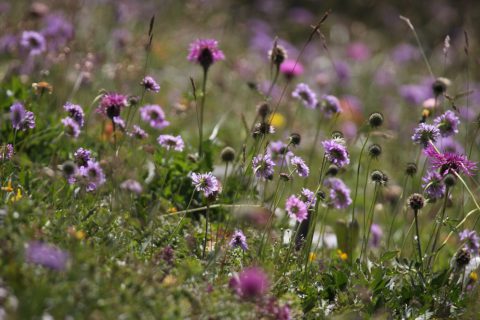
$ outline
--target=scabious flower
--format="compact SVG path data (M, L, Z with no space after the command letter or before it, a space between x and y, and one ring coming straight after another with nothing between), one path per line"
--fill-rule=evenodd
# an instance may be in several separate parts
M129 180L126 180L120 184L120 188L131 192L136 194L140 194L143 190L143 189L141 185L138 181L131 179L127 179Z
M204 69L208 69L210 65L218 61L225 59L224 53L218 48L218 41L213 39L198 39L191 43L190 45L188 57L188 60L200 64Z
M458 133L458 126L460 123L460 121L453 111L449 110L445 112L445 113L434 119L434 123L437 127L439 130L442 137L448 137Z
M81 106L68 102L63 106L64 110L68 112L70 118L71 118L77 123L80 128L84 126L84 112Z
M452 174L456 173L459 174L463 173L469 176L473 175L472 171L476 170L476 163L468 160L466 156L460 154L448 152L440 153L430 144L424 151L429 159L433 169L439 169L440 174L444 176L450 173Z
M194 173L193 172L191 176L192 182L196 190L203 193L206 197L209 197L219 192L220 190L220 185L216 177L210 172L201 174Z
M300 177L308 177L309 173L309 169L303 159L297 156L295 156L290 159L290 164L294 167L296 172L297 172Z
M269 154L265 154L263 155L261 154L253 158L252 162L253 168L253 170L255 174L258 178L262 178L267 180L271 180L273 178L275 162L272 161L270 156Z
M14 149L12 144L8 144L3 146L0 148L0 160L9 160L13 157L14 153Z
M128 133L129 136L134 137L138 139L144 139L148 138L148 133L145 132L142 128L137 125L134 125L131 132Z
M96 110L98 114L99 113L108 117L113 121L113 118L120 116L122 109L128 106L128 101L126 96L118 93L108 93L103 96L99 106Z
M339 139L332 139L330 140L326 140L321 143L325 151L325 155L327 160L341 168L349 164L350 163L349 154L343 142L343 140Z
M344 209L348 207L352 202L350 195L350 189L345 185L343 181L337 178L327 178L324 183L325 186L330 189L329 197L330 201L329 205L337 209Z
M86 191L89 192L96 190L100 186L104 184L106 180L104 173L99 163L95 161L89 160L86 165L79 168L79 175L83 178L86 185Z
M112 121L114 125L121 129L123 131L125 131L126 127L126 124L124 120L119 116L115 116L117 117L113 117Z
M140 109L140 113L142 120L149 123L152 128L158 129L162 129L166 127L170 124L169 122L165 120L165 114L162 108L158 105L147 105L141 108Z
M469 250L471 254L477 255L479 252L480 245L479 243L480 239L475 230L471 230L465 229L459 234L460 240L461 242L465 241L465 247Z
M233 289L238 296L244 299L249 300L261 298L268 291L269 283L268 278L264 271L260 269L255 267L245 269L239 274L232 277L229 282L229 286Z
M76 138L79 136L80 132L80 128L77 122L73 119L69 117L67 117L61 120L61 121L65 128L65 131L66 133L74 138Z
M77 149L74 154L75 162L79 167L86 166L89 161L92 160L91 151L87 149L85 149L81 147L82 148Z
M153 77L149 76L145 76L147 77L144 77L140 84L144 87L146 91L159 92L160 88L160 87Z
M68 44L68 43L74 36L74 26L66 18L59 14L49 14L44 20L45 22L45 27L41 29L41 34L47 39L49 51L57 50L57 51L61 49Z
M371 243L373 247L378 247L380 244L381 239L383 235L383 232L381 226L377 224L373 223L370 228L372 237L371 239Z
M69 257L68 253L54 246L50 245L41 242L33 241L28 243L26 248L25 257L26 262L43 266L57 271L61 271L66 268Z
M28 50L30 56L35 56L41 54L46 51L46 44L45 37L41 34L35 31L23 31L20 41L20 46L27 50Z
M304 70L304 69L303 65L299 62L295 62L297 61L292 59L286 59L280 66L280 72L285 75L286 79L292 79L299 76L303 74Z
M176 151L183 151L184 147L184 143L182 138L180 135L176 136L170 135L160 135L157 140L160 145L168 150L172 149Z
M310 109L314 109L317 107L318 101L316 95L310 88L307 84L303 83L299 83L296 87L294 91L292 93L292 97L293 97L301 101L304 105L306 107Z
M280 165L283 160L288 161L293 154L290 150L288 150L287 144L279 140L280 141L273 141L268 144L267 150L267 154L269 154L271 159L278 165Z
M424 188L424 192L427 198L433 200L442 198L445 194L446 188L445 184L443 182L442 175L435 171L430 171L422 178L423 182L422 187Z
M245 235L244 234L241 230L236 230L233 235L229 243L230 247L235 248L239 247L243 250L245 251L248 250L248 246Z
M316 197L314 192L306 188L303 188L300 195L300 199L307 205L307 209L308 208L315 206L316 202Z
M291 195L287 200L286 202L285 209L290 217L294 219L299 222L300 222L306 219L308 215L307 205L304 202L294 195Z
M323 95L320 104L320 106L322 110L326 117L330 118L334 115L339 113L342 111L341 107L340 102L337 97L336 97L332 95Z
M32 129L35 128L35 117L32 111L27 111L24 107L22 103L16 102L10 108L10 113L11 117L12 125L15 130L19 130L24 131L28 129Z
M412 137L412 139L415 143L420 144L425 148L428 146L430 141L433 143L434 142L440 137L440 132L438 128L434 125L432 125L424 123L420 123L416 129L414 130L414 134Z

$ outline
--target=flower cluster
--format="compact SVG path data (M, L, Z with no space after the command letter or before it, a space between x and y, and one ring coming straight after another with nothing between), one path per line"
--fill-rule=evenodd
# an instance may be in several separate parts
M65 128L65 132L72 137L76 138L80 135L80 130L84 124L84 112L81 106L77 105L68 102L63 106L64 110L68 112L69 116L61 120L61 121Z
M352 202L350 195L350 189L346 186L344 182L338 178L327 178L324 183L325 186L330 189L329 196L329 205L336 209L344 209L348 207Z
M78 167L78 169L73 171L67 178L70 184L79 183L84 186L86 191L89 192L96 190L100 186L104 184L106 180L103 170L98 162L93 158L90 150L82 148L79 148L74 154L75 163Z
M350 163L349 154L344 144L343 139L333 139L327 140L322 142L322 145L325 151L325 156L327 160L341 168L349 164Z
M157 129L162 129L166 127L170 124L167 120L166 122L165 114L162 108L158 105L147 105L141 108L140 109L140 113L142 120L148 123L152 128Z
M13 129L18 130L24 131L26 130L35 128L35 117L33 112L26 110L22 103L16 102L10 108L10 113Z
M265 154L263 155L261 154L253 158L252 162L253 170L255 174L258 178L262 178L266 180L270 180L273 178L275 162L272 160L269 154Z
M317 108L318 102L316 94L312 91L308 85L304 83L299 83L296 87L294 91L292 93L292 97L297 99L301 101L304 105L306 107L310 109L313 109Z
M198 191L201 192L205 195L204 196L208 198L217 194L220 192L220 184L216 177L210 172L201 174L193 173L191 175L192 182L197 192Z

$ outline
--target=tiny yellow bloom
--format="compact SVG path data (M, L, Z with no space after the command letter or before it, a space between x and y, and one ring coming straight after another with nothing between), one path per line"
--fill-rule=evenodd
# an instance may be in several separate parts
M474 282L476 282L478 279L478 274L474 271L473 270L470 274L469 278Z
M22 199L23 196L22 195L21 189L18 188L17 190L17 194L12 197L11 200L13 202L20 201L18 200Z
M171 207L168 209L168 213L176 213L178 211L176 207Z
M162 283L166 286L170 286L174 285L177 281L177 280L174 276L170 275L167 275L164 279Z
M12 179L8 180L7 186L1 188L1 190L9 192L13 192L15 190L12 188L12 184L11 180Z
M309 257L309 261L311 262L315 261L317 256L316 253L312 252L310 252Z
M270 124L276 128L282 128L285 124L285 118L282 114L278 113L273 113L270 117Z
M338 248L337 253L339 256L339 257L342 261L346 261L348 258L348 254L339 249Z
M79 230L75 232L75 238L79 240L81 240L85 238L85 232L83 230Z

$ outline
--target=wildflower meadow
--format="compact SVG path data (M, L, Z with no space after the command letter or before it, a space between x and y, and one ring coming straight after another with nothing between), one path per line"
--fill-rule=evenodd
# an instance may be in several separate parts
M120 0L42 1L2 0L0 10L0 319L479 319L480 225L480 148L479 4L474 1L420 1L162 0Z

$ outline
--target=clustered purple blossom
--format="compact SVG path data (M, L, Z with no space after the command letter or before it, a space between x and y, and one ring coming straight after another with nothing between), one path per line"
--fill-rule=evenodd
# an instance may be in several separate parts
M280 141L273 141L268 144L267 150L267 154L269 154L271 159L278 165L280 165L283 160L288 161L293 155L293 154L288 148L287 144L279 140Z
M285 205L285 209L290 217L291 218L295 219L296 221L300 222L306 219L308 215L308 209L306 204L296 196L295 195L291 195L287 200Z
M96 109L97 113L104 115L111 119L113 121L114 117L119 117L122 110L123 109L128 106L127 96L117 93L106 93L102 98L100 104Z
M146 91L150 91L158 93L160 89L160 87L153 77L149 76L145 76L141 82L141 84L145 89Z
M128 179L126 180L120 184L120 188L129 191L133 193L138 194L142 193L143 189L141 184L137 181L132 179Z
M65 128L65 132L69 135L73 137L73 138L77 138L80 134L80 128L77 122L73 119L69 117L67 117L61 120L61 121Z
M126 124L124 120L119 116L115 116L117 117L113 117L112 121L114 125L121 129L123 131L127 130L126 129Z
M220 184L216 177L210 172L201 174L193 173L191 175L192 182L196 190L203 193L205 197L209 197L214 195L220 192Z
M243 250L245 251L248 250L248 246L245 235L244 234L241 230L235 230L234 234L233 234L231 239L229 243L230 247L235 248L239 247Z
M322 110L326 117L330 118L336 114L340 113L342 111L341 107L340 102L337 97L336 97L332 95L323 95L320 104L320 106Z
M433 169L438 169L440 174L443 176L450 173L453 174L464 174L468 176L473 175L473 171L477 169L475 162L468 160L466 156L460 154L448 152L442 153L438 152L432 145L429 145L424 151L428 158L430 162Z
M129 136L134 137L141 140L141 139L145 139L148 138L148 133L145 132L142 128L137 125L133 125L132 130L132 131L128 133Z
M95 190L106 182L105 175L99 163L93 158L90 150L82 148L79 148L74 154L74 160L78 167L77 173L73 176L68 178L68 182L71 184L78 182L83 185L84 185L87 192L90 192Z
M329 196L329 205L334 208L339 209L344 209L348 207L352 202L350 195L350 189L345 185L343 181L337 178L327 178L324 183L325 186L330 189Z
M253 170L256 176L256 177L266 179L266 180L270 180L273 178L275 162L273 162L269 154L261 154L253 158L252 162Z
M151 127L157 129L162 129L166 127L170 124L165 118L165 114L162 108L158 105L147 105L141 108L140 109L140 114L143 121L148 122Z
M297 99L301 101L304 105L306 107L310 109L313 109L317 108L318 102L316 94L312 91L308 85L304 83L299 83L296 87L294 91L292 93L292 97Z
M188 57L188 60L200 64L204 69L208 69L210 65L218 61L225 59L224 53L218 48L218 41L213 39L198 39L193 42L190 45Z
M479 243L480 239L475 230L471 230L465 229L459 234L460 240L460 241L465 242L465 246L470 252L471 253L478 256L480 245Z
M443 181L442 175L435 171L430 171L422 178L423 182L422 187L424 188L424 192L427 198L433 200L442 198L445 194L446 190L446 187Z
M69 254L66 252L54 246L37 241L33 241L28 243L26 248L25 257L26 262L39 265L53 270L60 271L65 270L69 259Z
M22 103L16 102L10 108L10 113L11 117L12 125L15 130L19 130L24 131L28 129L32 129L35 128L35 117L33 112L26 110Z
M295 156L290 159L290 163L294 168L294 169L300 177L308 177L309 173L309 169L307 165L301 157Z
M78 125L80 128L84 126L84 112L81 106L67 102L63 107L65 111L69 114L69 117L73 119Z
M172 149L176 151L183 151L184 147L184 142L181 136L180 135L176 136L170 135L161 135L157 138L157 142L163 147L168 150Z
M240 274L236 274L231 278L229 282L229 286L239 297L243 299L248 300L260 299L263 295L267 293L269 285L268 277L264 271L259 268L255 267L245 268Z
M307 205L307 209L308 208L315 206L316 202L316 197L314 192L306 188L302 188L301 194L300 195L300 199Z
M30 56L34 56L39 55L46 51L47 45L46 47L46 42L45 38L41 33L34 31L23 31L20 41L20 46L27 51Z
M14 153L14 149L12 144L7 144L0 148L1 151L0 156L0 160L9 160L13 157Z
M449 110L448 110L443 114L434 119L434 123L437 127L439 130L442 137L447 137L452 136L457 133L458 133L458 127L460 123L460 121L453 111Z
M63 16L59 14L55 13L48 15L45 19L45 26L40 31L47 41L47 46L49 51L58 50L62 49L74 36L74 26Z
M377 224L373 223L370 229L372 237L371 240L371 245L374 247L379 247L381 239L383 235L383 232L381 226Z
M434 125L424 123L420 123L414 131L414 136L413 134L412 139L415 143L420 144L425 148L429 145L430 142L434 143L436 141L440 138L440 130Z
M325 151L325 155L327 160L341 168L349 164L350 163L349 154L344 144L343 140L337 139L332 139L330 140L326 140L321 143Z

